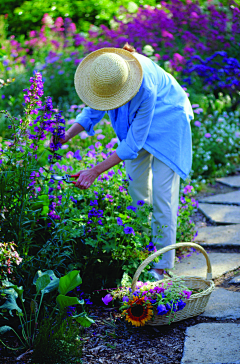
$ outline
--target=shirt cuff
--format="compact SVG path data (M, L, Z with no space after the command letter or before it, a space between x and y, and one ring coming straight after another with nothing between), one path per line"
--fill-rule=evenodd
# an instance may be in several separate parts
M81 125L90 137L95 135L94 127L92 123L90 118L81 114L80 114L76 117L75 122Z
M138 153L131 149L128 144L127 144L125 139L123 140L122 140L116 150L116 152L119 158L123 160L132 160L138 157Z

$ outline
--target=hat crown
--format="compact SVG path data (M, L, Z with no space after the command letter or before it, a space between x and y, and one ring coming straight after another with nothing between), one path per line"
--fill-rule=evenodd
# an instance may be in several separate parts
M129 67L127 62L120 56L116 54L112 53L104 53L95 59L92 64L90 75L90 86L92 90L96 95L105 97L114 95L121 89L126 82L128 78L129 74Z

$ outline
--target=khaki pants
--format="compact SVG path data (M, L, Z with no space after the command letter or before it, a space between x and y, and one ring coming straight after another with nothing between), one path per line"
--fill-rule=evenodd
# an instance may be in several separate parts
M125 160L126 171L130 176L132 180L129 183L129 193L133 200L133 205L137 206L137 200L143 200L147 203L153 205L152 228L152 236L159 234L157 228L158 227L162 228L162 225L168 225L162 229L162 239L153 239L154 244L158 250L168 245L177 243L176 242L177 217L179 194L179 184L180 178L178 174L165 164L144 149L142 149L135 160ZM157 263L155 263L154 268L163 269L170 269L174 267L175 254L175 250L171 250L163 255L163 258Z

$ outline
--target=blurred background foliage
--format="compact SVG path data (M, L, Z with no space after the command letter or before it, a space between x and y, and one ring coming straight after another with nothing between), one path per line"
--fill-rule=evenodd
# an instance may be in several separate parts
M30 29L36 29L41 27L43 15L47 13L53 18L62 17L70 17L77 27L79 31L87 32L91 24L97 25L98 26L102 24L109 25L111 19L115 16L119 15L119 8L122 6L128 10L128 12L135 12L139 5L143 5L146 3L152 6L156 5L156 0L148 0L147 2L143 0L135 0L134 2L126 0L97 0L72 0L68 2L64 0L49 1L35 0L26 1L18 0L6 0L0 3L0 15L6 15L8 23L8 35L18 35L23 34L27 35Z

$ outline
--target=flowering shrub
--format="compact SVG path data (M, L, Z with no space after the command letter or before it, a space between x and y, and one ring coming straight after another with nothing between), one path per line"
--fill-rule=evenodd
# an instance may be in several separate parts
M234 171L237 165L240 161L239 157L240 141L240 126L239 111L218 113L220 112L216 111L212 114L204 115L199 108L198 120L193 121L192 130L194 143L193 144L193 162L191 175L193 179L200 181L216 177L221 177Z
M198 201L194 198L195 192L194 187L188 184L183 187L180 194L179 204L178 209L177 232L176 241L179 242L194 241L194 240L198 233L196 230L194 222L191 219L198 207Z
M18 265L22 262L22 258L20 258L18 253L15 248L16 244L13 242L6 243L4 243L6 242L0 243L0 282L10 277L13 272L14 265Z
M181 278L176 278L170 282L169 280L161 282L137 282L136 288L134 292L129 288L124 287L111 291L102 299L105 305L114 300L120 300L120 309L126 321L130 322L135 326L144 326L149 320L153 320L156 315L169 315L169 323L171 323L175 312L182 310L186 305L186 299L189 299L192 293L185 285Z
M203 87L203 89L208 91L213 92L217 95L221 92L229 95L233 100L239 97L238 95L240 83L240 64L238 60L232 57L228 57L228 54L224 51L217 51L212 56L208 57L204 60L198 55L192 56L190 60L188 60L184 69L183 74L188 75L188 77L183 79L184 82L189 85L196 88Z

